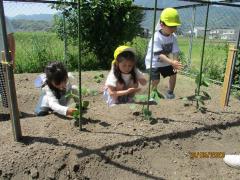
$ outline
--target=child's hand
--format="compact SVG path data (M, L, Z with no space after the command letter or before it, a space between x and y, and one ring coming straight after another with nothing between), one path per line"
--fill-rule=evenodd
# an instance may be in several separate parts
M73 113L78 110L75 108L68 108L67 111L66 115L69 116L73 116Z
M141 90L141 88L137 87L139 88L128 88L128 92L129 94L134 93L135 93Z
M177 61L178 60L173 60L172 65L175 72L177 72L177 71L182 69L182 65L181 62Z

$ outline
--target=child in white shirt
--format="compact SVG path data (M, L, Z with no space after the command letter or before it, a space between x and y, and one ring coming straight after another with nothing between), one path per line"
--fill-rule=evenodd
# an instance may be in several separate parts
M173 32L176 32L177 28L181 23L180 20L179 15L176 9L172 8L167 8L162 11L160 18L160 30L155 32L154 39L151 39L149 43L148 48L147 54L145 60L146 69L150 69L151 59L152 48L153 48L152 66L151 70L152 84L152 88L156 90L160 80L160 74L164 77L169 77L169 85L168 90L166 94L166 99L174 99L175 97L174 91L176 83L177 71L182 69L182 65L179 61L178 57L179 49L176 36ZM152 47L152 41L153 41L154 47Z
M45 74L40 75L35 81L35 86L41 86L41 95L37 105L35 109L35 114L38 116L42 116L46 115L50 112L48 111L53 111L61 115L68 116L72 116L75 111L77 111L77 109L75 108L71 108L67 106L70 99L66 98L66 94L72 92L72 93L77 95L77 87L73 85L70 84L68 80L68 75L67 71L64 66L61 62L52 62L47 66L45 68Z
M136 66L136 62L135 53L134 49L128 46L120 46L115 50L114 55L114 59L112 63L112 67L109 73L105 84L104 97L109 106L111 106L115 104L131 102L132 98L135 94L137 92L141 89L138 87L139 83L142 85L146 85L146 79L145 79L143 74Z

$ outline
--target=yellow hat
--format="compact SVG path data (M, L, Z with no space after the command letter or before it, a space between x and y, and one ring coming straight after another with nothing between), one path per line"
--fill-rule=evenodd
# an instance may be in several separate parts
M114 52L114 60L112 62L113 65L115 63L118 56L120 54L124 52L132 52L135 56L136 53L133 47L132 49L130 46L128 46L122 45L124 46L119 46Z
M168 26L177 26L181 25L181 24L178 12L176 9L172 8L165 8L162 12L160 16L160 20L166 24Z

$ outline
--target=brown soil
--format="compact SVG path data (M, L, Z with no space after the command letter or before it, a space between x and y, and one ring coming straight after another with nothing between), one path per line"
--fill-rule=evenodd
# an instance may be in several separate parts
M142 105L136 105L138 109L131 109L129 103L108 108L101 95L84 97L90 101L90 106L84 117L83 131L74 125L74 121L53 114L42 117L34 117L33 111L39 96L39 90L34 87L33 82L38 74L23 74L15 76L19 108L23 115L21 119L21 126L23 137L21 142L14 142L11 122L6 110L1 108L0 113L0 179L13 179L17 180L36 179L136 179L239 179L240 170L233 169L224 164L221 158L199 158L191 159L191 152L213 152L240 153L240 101L231 97L229 106L223 110L219 107L221 87L212 84L207 90L213 99L205 101L207 109L203 112L196 111L195 104L184 107L184 101L179 98L193 95L195 84L193 80L184 76L179 76L176 89L176 100L161 100L160 105L151 105L150 108L153 114L153 121L143 120L139 113ZM94 82L93 77L101 72L82 72L82 82L85 87L96 89L100 92L104 82L98 83ZM160 85L160 91L165 92L167 88L167 80L163 80Z

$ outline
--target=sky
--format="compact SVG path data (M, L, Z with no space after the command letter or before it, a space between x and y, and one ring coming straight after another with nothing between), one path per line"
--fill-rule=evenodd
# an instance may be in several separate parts
M36 3L32 3L14 2L8 2L4 1L4 7L5 15L9 17L15 17L13 16L24 14L24 15L39 14L55 14L57 11L50 8L49 5L50 4Z
M9 17L13 17L17 15L22 15L22 14L26 15L39 14L55 14L57 11L50 8L49 5L50 4L38 3L32 3L14 2L4 1L4 5L5 15ZM155 0L135 0L135 3L147 7L153 7L154 1ZM183 1L174 0L168 1L170 0L162 0L161 2L161 6L164 6L164 3L167 3L168 7L170 2L176 6L179 5L183 5L183 3ZM188 2L184 2L186 5L187 3ZM211 0L214 1L216 0ZM239 5L239 2L238 3Z

